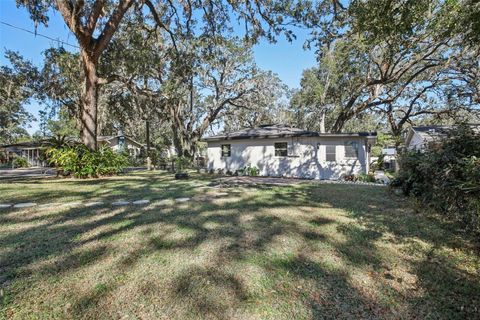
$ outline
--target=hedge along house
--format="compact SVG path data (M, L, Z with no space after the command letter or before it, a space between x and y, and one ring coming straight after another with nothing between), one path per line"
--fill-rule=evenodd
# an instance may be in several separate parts
M365 173L369 172L370 152L371 145L376 142L376 133L321 133L299 129L284 125L265 125L257 127L208 137L203 140L208 143L207 154L207 166L209 170L235 173L247 166L257 167L261 176L291 177L313 179L339 179L343 176L353 174Z

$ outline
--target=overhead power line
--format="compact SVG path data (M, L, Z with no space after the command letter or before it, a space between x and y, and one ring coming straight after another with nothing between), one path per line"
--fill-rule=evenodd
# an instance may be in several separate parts
M51 37L35 32L31 31L27 29L22 28L0 20L0 24L2 24L10 27L16 29L32 34L36 36L39 36L50 40L53 41L79 49L79 46L71 44L67 42L57 39Z

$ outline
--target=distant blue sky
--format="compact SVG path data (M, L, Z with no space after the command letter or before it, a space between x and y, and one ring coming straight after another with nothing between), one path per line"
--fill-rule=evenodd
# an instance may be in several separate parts
M313 51L303 51L303 45L308 35L304 30L295 30L298 39L291 43L281 36L275 45L262 40L254 49L254 53L257 64L264 70L270 70L279 75L283 82L292 88L299 88L301 74L304 69L315 65L315 56ZM0 24L0 64L3 65L7 63L4 57L5 49L16 50L39 67L42 62L42 52L52 46L58 46L57 42ZM25 9L16 7L15 0L0 0L0 21L33 31L34 25ZM37 29L38 33L76 45L76 39L69 31L59 13L55 12L50 18L48 29L41 25ZM27 108L36 118L41 107L33 100ZM31 134L38 130L38 123L33 123L28 130Z

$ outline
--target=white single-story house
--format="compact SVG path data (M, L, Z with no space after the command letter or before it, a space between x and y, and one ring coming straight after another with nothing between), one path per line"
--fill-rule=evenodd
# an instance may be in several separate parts
M39 166L41 167L48 166L45 155L45 150L51 145L49 139L44 139L44 140L19 143L0 146L0 151L4 152L6 157L6 161L10 161L17 157L21 157L25 158L30 166ZM131 156L136 157L140 155L143 145L128 136L122 135L115 136L97 136L98 146L106 145L110 147L115 151L119 151L122 147L122 143ZM68 138L67 140L74 143L79 140L75 138Z
M234 173L248 166L259 168L259 176L265 176L292 177L314 179L339 179L343 176L353 174L368 173L370 160L370 147L376 140L376 133L321 133L305 130L284 125L265 125L228 133L211 136L204 139L207 143L207 170L221 171Z
M458 126L452 125L432 125L430 126L413 126L408 129L405 134L405 146L406 150L412 151L423 152L433 147L437 146L447 137L449 132ZM474 131L480 133L480 124L468 124Z

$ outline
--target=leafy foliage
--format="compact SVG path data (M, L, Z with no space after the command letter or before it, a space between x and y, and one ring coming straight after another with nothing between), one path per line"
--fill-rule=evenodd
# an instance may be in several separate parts
M388 147L397 145L401 141L397 141L392 135L384 133L378 133L376 142L371 151L372 155L373 156L380 157L381 155L382 149Z
M37 76L36 70L31 63L23 59L18 53L6 50L5 57L13 67L0 66L0 144L5 143L14 143L20 138L28 135L24 127L32 119L32 115L28 113L24 106L30 99L33 95L35 84L34 82Z
M178 173L183 171L191 165L192 163L190 158L182 156L177 156L179 157L175 157L175 171Z
M420 122L426 117L434 117L441 121L452 117L457 118L459 112L476 110L480 109L478 87L480 75L478 62L480 51L477 43L466 41L479 25L473 17L478 17L479 6L470 1L454 0L450 1L432 0L406 1L367 0L363 1L348 1L338 6L336 11L321 24L315 27L313 34L318 50L318 67L305 70L300 89L291 101L308 126L312 126L312 122L321 128L326 127L327 131L342 132L352 131L347 124L366 115L389 127L394 137L400 137L407 123ZM364 121L360 121L356 126L361 128Z
M461 221L471 230L480 231L480 139L473 129L463 125L458 130L452 131L443 145L423 153L407 152L400 157L400 166L401 170L397 179L392 182L392 186L402 188L404 194L414 196L422 203L448 216Z
M254 166L249 165L244 168L244 174L248 176L258 176L259 172L259 169L255 166Z
M360 173L357 177L357 181L364 182L368 182L372 183L376 182L375 175L371 173L365 174L367 173Z
M74 146L66 146L58 148L49 148L47 151L47 155L50 163L61 169L64 173L73 175L79 178L95 177L107 175L111 175L121 173L128 164L128 160L124 155L115 152L110 148L105 146L96 151L92 151L82 144Z
M15 168L24 168L29 167L28 163L26 159L22 157L15 157L15 158L12 162L12 166Z

